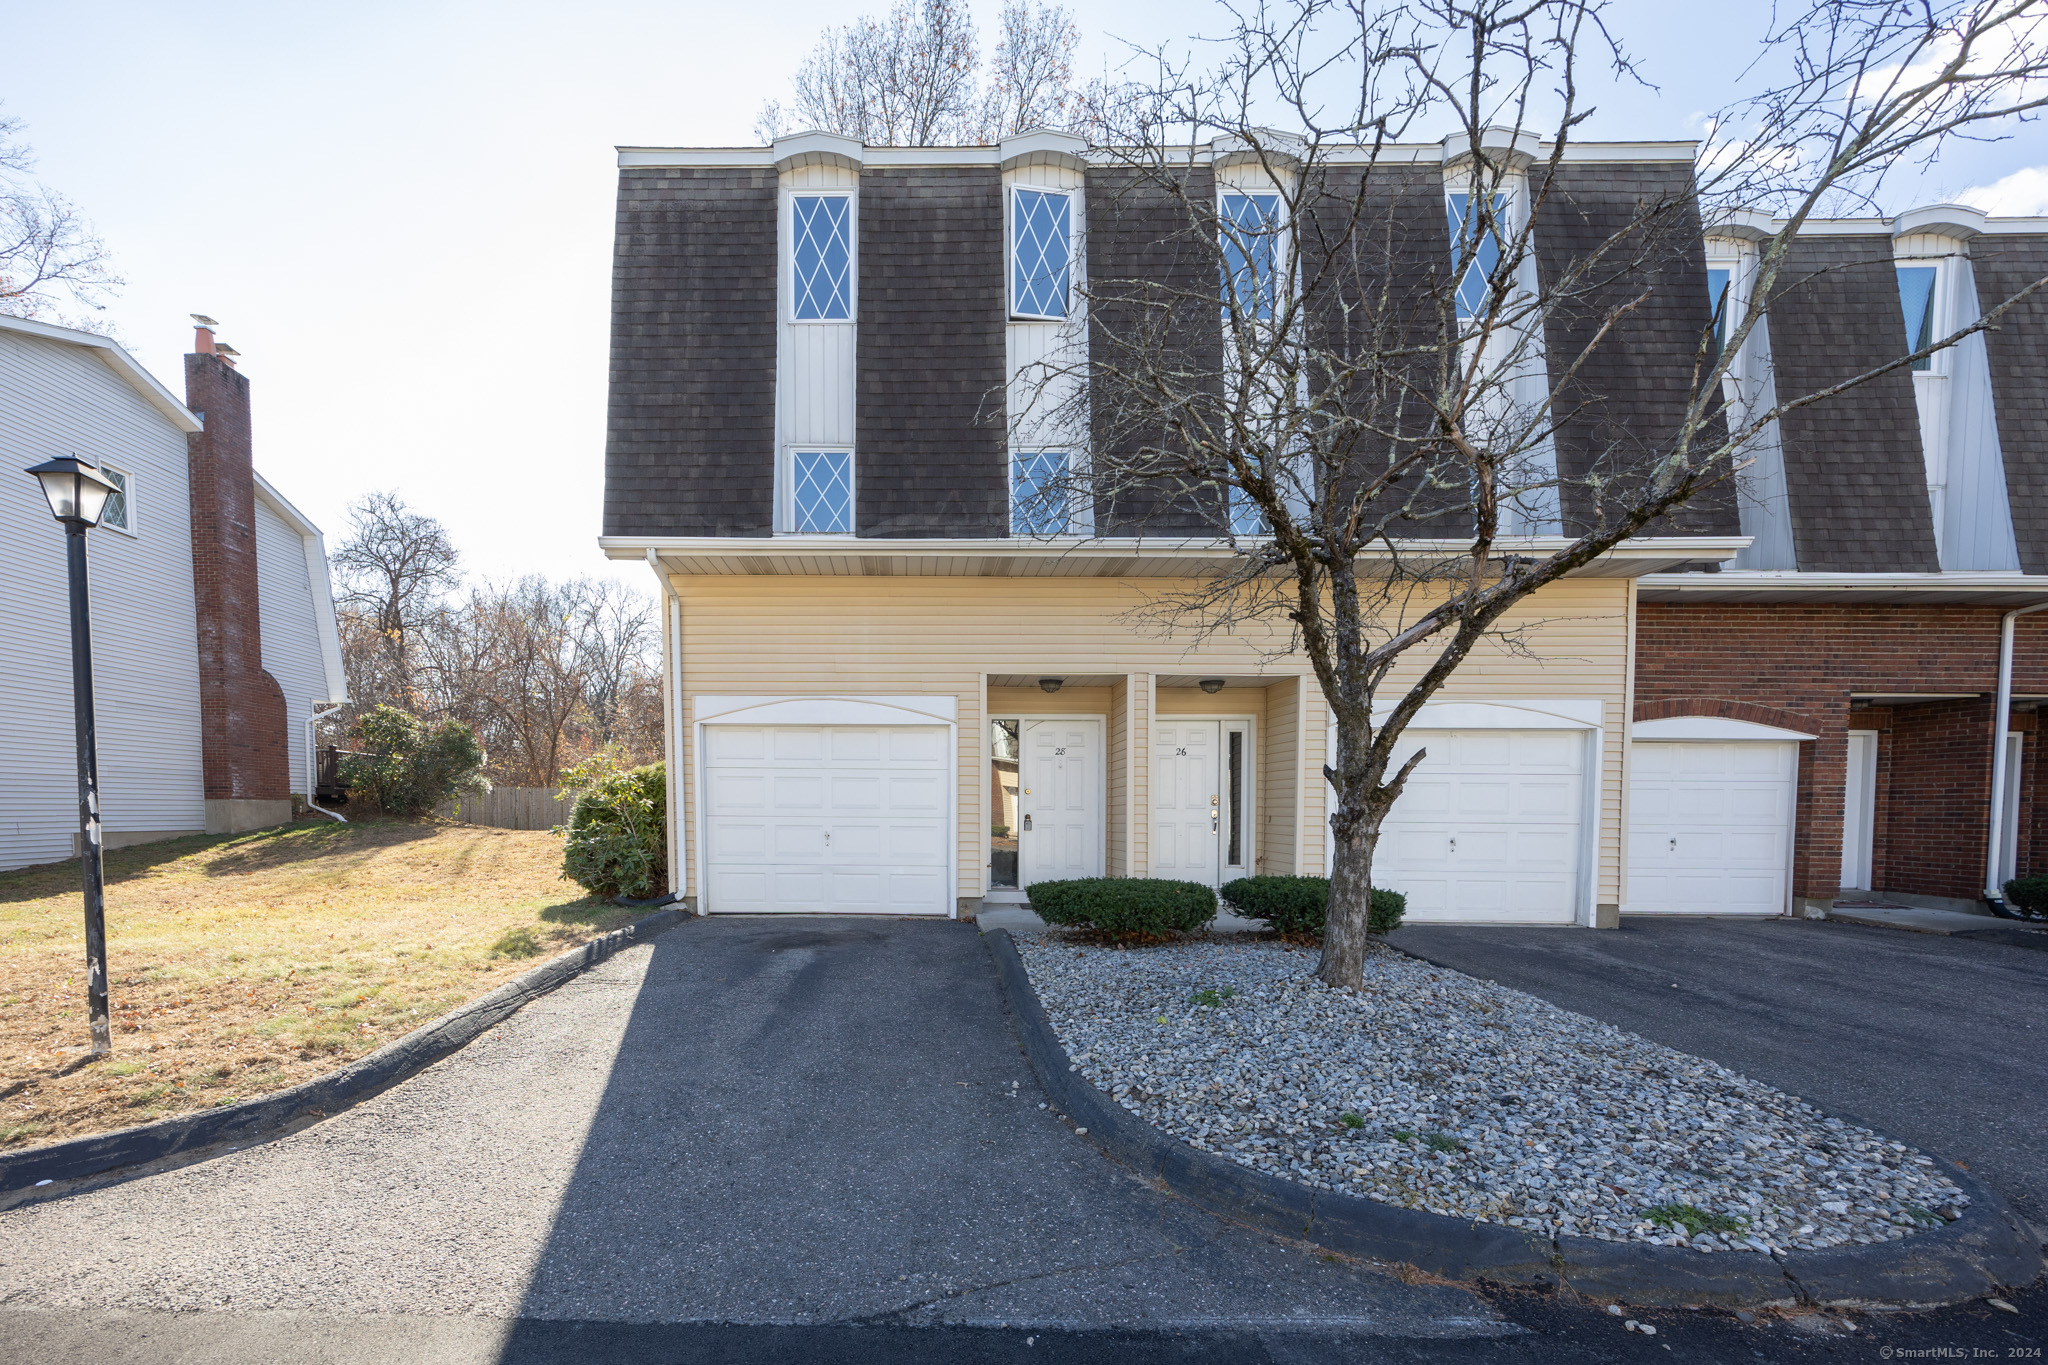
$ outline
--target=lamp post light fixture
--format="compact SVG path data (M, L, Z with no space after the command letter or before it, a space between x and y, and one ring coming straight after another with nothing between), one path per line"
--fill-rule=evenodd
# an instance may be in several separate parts
M98 524L110 495L117 489L94 465L73 455L51 460L26 470L37 478L54 517L64 526L66 534L82 874L87 962L87 986L92 1056L111 1052L104 925L102 838L97 777L87 562L85 532Z

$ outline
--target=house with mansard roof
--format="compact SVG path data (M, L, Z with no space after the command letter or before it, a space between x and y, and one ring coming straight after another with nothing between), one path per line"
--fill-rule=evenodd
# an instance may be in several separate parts
M1047 514L1034 489L1097 458L1087 428L1032 432L1033 370L1061 346L1088 347L1087 306L1114 281L1190 286L1214 259L1175 249L1176 211L1165 195L1067 136L1040 131L987 147L879 148L811 132L758 148L620 149L603 550L648 565L662 591L672 884L697 911L973 915L1043 879L1096 875L1177 877L1214 885L1250 873L1319 873L1326 867L1328 714L1315 679L1271 622L1179 639L1138 623L1146 603L1229 562L1235 508L1194 498L1142 521L1104 503ZM1789 418L1745 470L1738 496L1710 496L1519 604L1505 643L1476 652L1415 722L1409 742L1429 751L1383 833L1374 879L1407 892L1412 920L1610 926L1625 912L1784 914L1814 903L1804 873L1840 746L1728 661L1687 671L1679 660L1694 596L1768 574L1833 572L1848 541L1821 502L1884 484L1853 515L1925 499L1919 465L1858 468L1874 418L1849 399L1840 442L1820 416ZM1722 292L1742 289L1743 223L1702 224L1692 203L1692 143L1626 143L1567 148L1534 212L1530 289L1542 289L1653 199L1675 205L1689 228L1612 285L1642 299L1572 380L1574 397L1549 449L1564 495L1520 515L1519 543L1541 554L1598 514L1582 492L1603 455L1672 422ZM1463 174L1457 142L1327 159L1325 174L1355 177L1422 267L1451 255ZM1189 152L1186 191L1236 222L1287 168L1224 144ZM1896 281L1822 327L1903 345ZM1576 355L1595 318L1552 315L1548 354ZM1531 211L1526 155L1511 178L1509 213ZM2015 601L2048 584L2015 567L1999 583ZM1812 567L1764 563L1782 541ZM1802 275L1807 289L1839 288L1825 268Z

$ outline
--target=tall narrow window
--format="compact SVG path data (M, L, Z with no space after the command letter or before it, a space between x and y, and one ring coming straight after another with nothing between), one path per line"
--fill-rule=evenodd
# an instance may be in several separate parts
M842 195L798 195L792 199L792 277L793 317L800 321L836 321L852 318L851 199Z
M1908 266L1896 268L1909 349L1916 351L1932 343L1936 338L1934 326L1934 311L1937 266ZM1932 365L1932 356L1916 359L1910 367L1916 371L1928 371Z
M1255 501L1240 488L1232 485L1229 490L1229 509L1231 530L1234 535L1249 536L1270 534L1270 528L1264 513Z
M798 451L793 453L791 467L792 529L798 533L845 534L852 532L852 454L847 451Z
M1012 194L1012 315L1033 319L1063 319L1068 315L1071 266L1071 201L1069 195L1018 188Z
M1065 478L1069 458L1066 452L1036 451L1015 453L1012 458L1012 496L1011 529L1014 535L1061 535L1069 532L1068 491Z
M1221 233L1222 281L1227 308L1237 316L1264 319L1271 317L1277 297L1279 200L1277 195L1224 194L1221 199Z
M1227 847L1226 866L1241 867L1244 862L1242 849L1244 744L1246 735L1240 730L1230 730L1227 740Z
M116 489L105 502L100 525L131 533L134 529L130 477L126 472L102 464L99 471Z
M1484 312L1491 287L1492 278L1502 259L1501 235L1508 211L1508 196L1499 193L1491 197L1491 214L1484 214L1480 196L1453 193L1448 196L1447 210L1452 246L1453 268L1464 267L1456 292L1456 304L1459 321L1469 321Z
M1733 302L1730 290L1733 274L1731 267L1710 265L1707 270L1710 309L1712 313L1716 350L1724 348L1732 327L1732 320L1729 316Z

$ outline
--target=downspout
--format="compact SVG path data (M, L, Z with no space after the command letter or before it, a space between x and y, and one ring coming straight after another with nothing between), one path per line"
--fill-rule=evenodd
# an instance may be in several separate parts
M644 555L660 586L664 641L663 712L663 749L667 780L667 813L671 891L668 898L671 903L683 902L689 881L685 824L679 795L684 789L684 776L680 769L680 717L682 690L682 649L680 601L669 582L656 550L649 546ZM700 895L695 913L706 914Z
M2016 619L2021 616L2048 609L2048 601L2008 612L2001 619L1997 689L1993 720L1992 783L1989 806L1990 822L1987 834L1987 855L1984 898L1996 913L2007 914L1999 873L2003 859L2004 807L2007 759L2006 731L2009 723Z
M348 823L346 817L337 812L319 806L316 802L318 775L318 750L316 728L319 721L343 708L348 703L344 701L330 704L326 710L314 710L306 721L308 742L307 790L306 801L309 810L325 815L340 823Z

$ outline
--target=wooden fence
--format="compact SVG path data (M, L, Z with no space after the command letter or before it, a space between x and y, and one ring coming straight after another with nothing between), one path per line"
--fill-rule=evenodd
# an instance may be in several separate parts
M437 808L437 814L466 823L518 830L541 830L568 823L573 803L558 794L557 789L497 786L488 795L463 797L457 802L446 803Z

